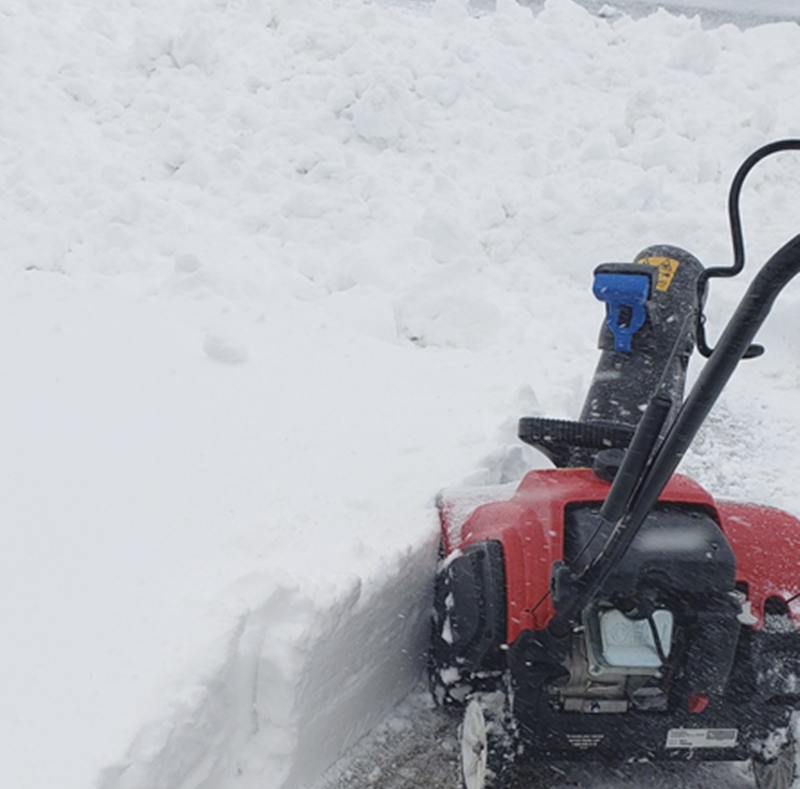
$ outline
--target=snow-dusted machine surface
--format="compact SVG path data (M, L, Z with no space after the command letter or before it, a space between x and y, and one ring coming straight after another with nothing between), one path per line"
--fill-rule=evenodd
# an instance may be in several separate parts
M752 760L757 787L789 789L795 778L795 746L790 719L800 696L800 521L788 514L759 504L718 502L694 480L673 473L738 363L764 351L751 343L780 291L800 270L800 235L787 242L758 272L714 350L705 341L703 309L709 278L735 276L745 264L738 200L747 173L766 155L800 147L800 140L783 140L759 149L742 164L730 187L729 210L734 247L734 265L708 269L679 247L653 246L640 253L633 263L600 265L595 272L594 294L607 305L600 340L601 356L578 422L531 417L520 420L519 438L543 451L555 468L528 472L512 496L470 507L455 494L441 497L442 555L436 581L430 669L431 687L437 702L461 710L460 747L466 789L507 786L520 765L550 759L673 760ZM695 346L708 359L690 393L684 400L685 369Z

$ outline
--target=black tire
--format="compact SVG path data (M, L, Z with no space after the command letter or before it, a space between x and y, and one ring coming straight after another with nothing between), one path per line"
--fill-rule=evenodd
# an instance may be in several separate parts
M503 691L474 694L466 704L463 721L459 730L459 745L462 777L464 789L510 789L515 775L516 736L507 696Z
M767 738L767 743L771 742L773 747L765 747L760 753L753 755L752 762L756 789L792 789L798 776L796 763L797 759L797 743L792 730L791 721L789 727L785 729L776 730L774 734Z

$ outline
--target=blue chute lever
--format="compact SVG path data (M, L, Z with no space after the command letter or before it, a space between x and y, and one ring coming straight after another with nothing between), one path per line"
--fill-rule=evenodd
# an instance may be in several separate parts
M632 350L631 345L632 337L643 325L647 316L645 304L650 295L651 279L649 275L597 272L594 279L593 292L596 297L607 304L607 313L606 322L614 337L615 350L628 353Z

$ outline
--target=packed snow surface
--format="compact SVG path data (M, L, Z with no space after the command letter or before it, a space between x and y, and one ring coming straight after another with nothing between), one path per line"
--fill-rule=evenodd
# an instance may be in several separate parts
M0 0L0 355L3 377L0 603L3 636L0 786L18 789L295 789L307 786L406 695L419 678L437 539L436 492L442 486L510 483L542 460L515 441L516 418L524 414L576 417L593 366L601 308L590 295L591 271L598 261L628 260L651 242L679 243L713 266L731 261L724 211L727 183L740 160L763 142L800 134L800 29L795 23L706 29L699 18L659 11L636 20L614 11L596 17L569 0L529 8L504 0L487 10L455 0L407 4L353 0ZM765 501L800 514L796 453L800 407L800 290L791 285L762 334L769 354L741 369L684 466L714 493ZM800 157L785 153L751 175L743 203L750 258L746 275L797 230ZM713 339L745 283L722 283L713 287L708 323Z

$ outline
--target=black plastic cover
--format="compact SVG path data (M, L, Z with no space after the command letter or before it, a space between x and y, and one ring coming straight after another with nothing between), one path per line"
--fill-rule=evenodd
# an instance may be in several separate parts
M471 672L492 670L503 667L504 654L501 648L506 642L507 628L505 574L502 544L496 541L487 541L470 545L448 564L445 571L449 576L449 588L452 599L449 603L452 644L452 653L460 667Z
M634 595L641 587L660 588L677 593L705 595L733 590L735 582L736 558L721 528L709 513L701 509L673 504L660 504L649 515L621 561L604 585L603 592L607 595ZM599 523L599 505L582 504L569 507L565 515L564 559L575 573L583 572L609 535L596 531Z

